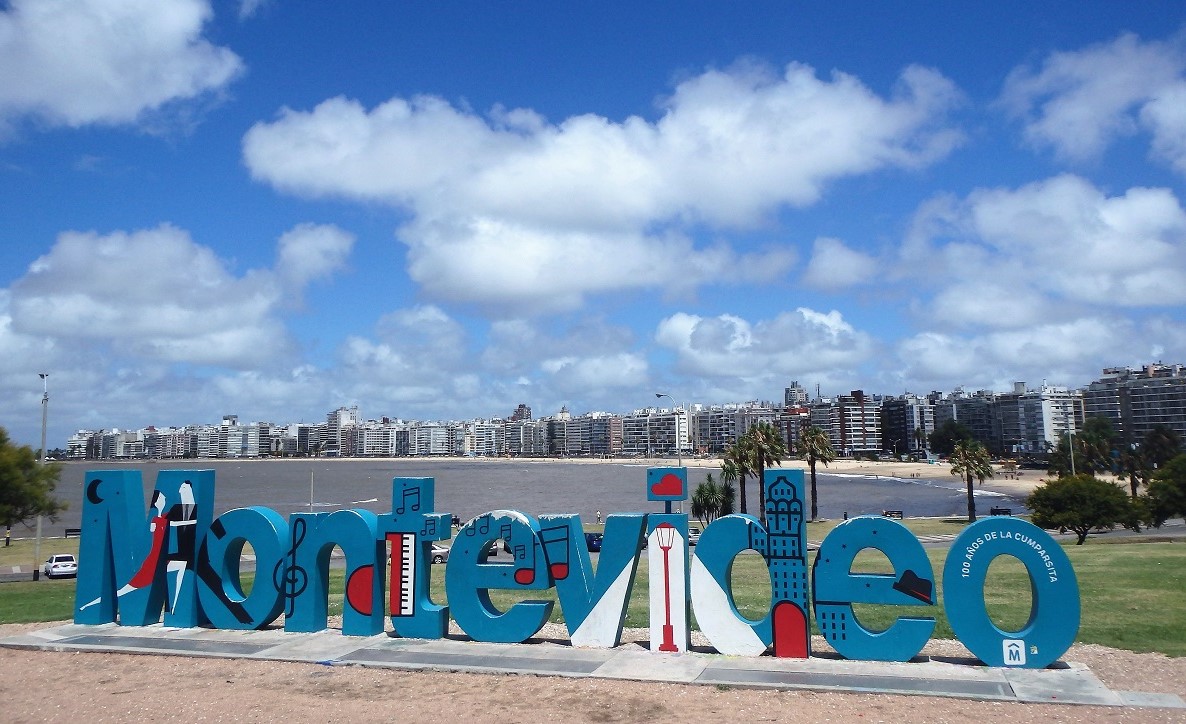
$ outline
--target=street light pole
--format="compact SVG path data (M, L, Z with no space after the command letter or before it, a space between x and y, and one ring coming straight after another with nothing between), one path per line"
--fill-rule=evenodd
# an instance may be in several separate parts
M48 395L48 373L38 373L43 382L42 415L41 442L40 462L43 467L46 463L47 429ZM40 551L42 532L42 515L38 514L37 518L33 570L33 580L38 582L40 575Z
M669 394L663 393L655 393L656 398L660 399L665 397L671 401L673 406L673 414L675 414L676 425L675 426L675 439L677 451L677 455L678 467L682 467L682 443L679 432L679 415L676 411L677 406L674 400Z

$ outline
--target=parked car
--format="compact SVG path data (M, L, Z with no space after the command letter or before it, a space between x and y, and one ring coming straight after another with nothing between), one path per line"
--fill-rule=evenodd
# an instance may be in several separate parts
M77 562L74 555L70 554L56 554L49 557L43 567L43 573L47 578L64 577L76 577L78 572Z
M697 545L701 532L700 528L696 526L689 526L688 542L689 546Z
M431 561L435 564L446 563L448 560L450 552L450 548L433 543L432 548Z
M590 533L585 533L585 535L588 551L593 552L598 552L602 549L603 533Z

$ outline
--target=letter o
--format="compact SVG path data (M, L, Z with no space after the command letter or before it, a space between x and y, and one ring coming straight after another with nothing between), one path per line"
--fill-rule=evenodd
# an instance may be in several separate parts
M274 579L285 575L284 562L289 536L289 526L286 520L271 509L256 506L227 511L214 520L199 552L197 570L199 599L204 613L215 628L243 630L261 628L273 622L282 613L284 600L281 588ZM250 595L244 596L240 583L240 565L242 549L249 542L254 553L256 574Z
M994 530L999 534L979 549L971 568L961 565L959 557L949 555L944 566L943 581L944 607L950 626L959 640L977 657L988 665L1028 668L1043 668L1057 661L1073 643L1080 624L1080 601L1077 580L1066 553L1051 536L1027 521L1011 517L995 516L983 519L967 527L952 544L953 551L967 544L967 540ZM1009 555L1018 559L1025 567L1032 593L1031 615L1025 626L1017 632L1003 631L992 622L987 613L984 597L984 586L989 565L998 555ZM1066 574L1051 582L1040 549L1045 549L1049 558ZM1019 659L1014 651L1011 661L1006 650L1018 645L1024 650ZM1001 535L1008 530L1014 535Z

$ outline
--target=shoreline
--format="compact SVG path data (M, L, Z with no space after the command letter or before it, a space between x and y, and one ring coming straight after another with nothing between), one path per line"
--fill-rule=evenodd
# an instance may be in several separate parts
M192 463L199 468L212 465L274 463L332 464L338 462L370 462L396 465L421 463L427 460L462 463L513 464L537 464L544 463L582 465L613 464L636 467L676 467L679 461L665 457L635 458L543 457L412 456L404 457L203 458L155 460L108 460L64 461L71 465L84 464L100 468L107 465L142 465L146 463L164 463L172 467L177 463ZM817 474L850 475L871 479L880 477L964 483L962 479L952 475L950 465L943 462L934 463L837 459L827 465L817 464ZM994 467L994 475L975 488L1018 498L1026 497L1046 481L1046 472L1039 470L1010 471L1008 478L1000 467ZM720 470L721 457L682 459L684 468ZM790 457L777 468L808 470L807 461Z

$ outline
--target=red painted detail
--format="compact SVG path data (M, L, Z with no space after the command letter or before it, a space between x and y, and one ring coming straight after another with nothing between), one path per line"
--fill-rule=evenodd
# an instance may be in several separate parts
M514 573L514 580L521 585L527 585L533 583L535 576L535 572L533 568L519 568Z
M563 580L567 578L569 571L569 565L566 563L553 563L550 567L551 576L558 580Z
M363 615L371 615L373 608L374 596L372 590L372 586L374 578L374 567L369 565L357 568L348 578L346 589L346 599L350 606Z
M385 536L391 551L388 575L390 581L389 592L389 611L394 612L399 611L403 586L399 573L402 565L402 549L401 542L402 534L396 533L387 533Z
M651 490L652 494L656 495L671 496L678 496L684 494L684 482L681 477L673 473L667 473L658 482L652 485Z
M809 631L806 616L802 609L790 601L780 601L774 605L772 619L772 634L775 656L786 658L809 658Z

